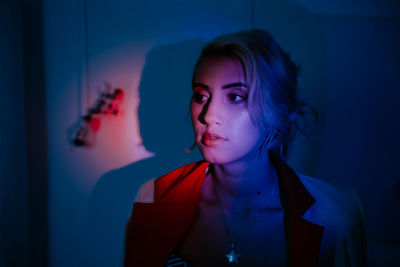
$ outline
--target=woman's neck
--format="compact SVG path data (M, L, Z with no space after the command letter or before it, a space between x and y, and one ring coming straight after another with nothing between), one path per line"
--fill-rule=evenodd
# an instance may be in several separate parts
M262 209L270 205L274 207L280 204L279 197L279 189L277 176L274 168L270 161L269 154L267 153L263 156L257 156L250 160L244 161L240 161L224 165L213 165L211 171L211 176L217 199L225 210L234 212L236 211L240 212L245 210L254 209Z

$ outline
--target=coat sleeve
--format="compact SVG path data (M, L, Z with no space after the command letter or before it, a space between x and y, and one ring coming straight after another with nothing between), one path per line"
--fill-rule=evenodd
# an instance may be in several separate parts
M348 195L351 200L352 198L351 210L351 219L346 230L343 234L342 245L337 250L335 254L335 266L369 266L367 267L374 266L373 251L369 238L368 229L363 208L360 200L354 190L348 189Z
M154 201L154 190L155 182L156 178L152 178L143 184L140 188L135 200L135 203L153 203ZM126 222L125 231L125 247L124 266L129 266L128 260L129 254L128 248L129 246L129 240L128 235L129 237L129 231L132 223L131 219L131 215ZM133 211L133 209L131 213L132 215Z
M324 232L319 257L319 266L351 267L362 266L374 266L373 256L373 252L369 238L365 214L360 200L354 190L347 188L338 187L318 179L302 175L300 175L301 180L308 190L316 200L315 204L302 216L309 221L324 227Z

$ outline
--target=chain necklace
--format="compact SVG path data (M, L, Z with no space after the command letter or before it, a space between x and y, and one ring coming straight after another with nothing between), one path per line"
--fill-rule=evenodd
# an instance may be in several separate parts
M229 228L224 210L218 196L218 192L217 191L215 182L213 177L211 177L214 189L217 202L221 205L221 212L223 220L225 230L226 230L229 241L231 244L230 252L229 253L225 255L227 259L229 264L232 263L239 263L239 257L242 255L237 252L237 248L236 247L241 240L244 239L253 227L257 220L257 217L265 211L260 210L256 212L255 213L251 218L247 224L247 226L245 230L234 240L230 231ZM271 196L273 195L275 191L272 191Z

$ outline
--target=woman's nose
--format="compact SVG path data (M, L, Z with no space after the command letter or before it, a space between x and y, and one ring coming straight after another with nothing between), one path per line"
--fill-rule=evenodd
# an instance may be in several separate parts
M210 125L214 124L221 125L222 122L220 114L221 112L221 108L217 101L210 99L203 107L202 111L199 117L200 122L204 124Z

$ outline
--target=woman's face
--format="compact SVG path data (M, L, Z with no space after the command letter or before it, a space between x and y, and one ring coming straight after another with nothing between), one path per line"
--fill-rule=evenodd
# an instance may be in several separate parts
M238 161L251 159L255 156L260 140L261 134L259 130L253 123L247 108L247 101L249 90L245 82L245 75L240 61L225 57L213 57L203 59L195 74L193 86L193 95L191 105L191 113L195 137L196 142L205 160L215 164L226 164Z

